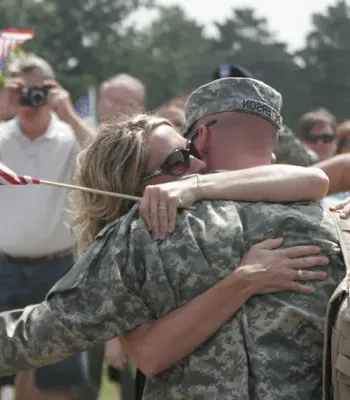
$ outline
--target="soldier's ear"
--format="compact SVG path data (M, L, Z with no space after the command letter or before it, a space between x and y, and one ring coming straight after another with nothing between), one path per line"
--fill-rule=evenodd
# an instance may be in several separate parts
M271 164L275 164L276 162L276 157L274 153L272 153L271 156Z
M198 132L198 136L195 142L195 145L198 151L203 155L207 154L208 149L210 140L210 131L205 125L201 125L203 126L200 126Z

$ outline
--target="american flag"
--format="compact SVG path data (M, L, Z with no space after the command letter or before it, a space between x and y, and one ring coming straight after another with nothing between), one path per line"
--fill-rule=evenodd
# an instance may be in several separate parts
M10 55L17 45L19 45L28 40L34 37L34 31L30 30L4 29L6 30L0 30L0 71L3 70Z
M84 96L83 96L78 99L74 106L75 110L80 117L84 119L90 116L90 111L91 107L90 103L90 99L88 95Z
M83 119L92 124L96 124L96 92L94 87L90 87L87 95L80 97L77 101L74 106L74 108L77 114Z
M35 184L39 184L41 180L28 176L24 176L18 175L4 164L0 161L0 186L3 185L18 185Z
M139 197L127 195L90 188L59 182L50 181L34 178L30 176L24 176L18 175L12 170L4 164L5 163L0 162L0 186L9 185L17 185L38 184L42 184L51 186L78 190L106 195L114 197L123 198L130 200L136 201L140 201L142 199Z

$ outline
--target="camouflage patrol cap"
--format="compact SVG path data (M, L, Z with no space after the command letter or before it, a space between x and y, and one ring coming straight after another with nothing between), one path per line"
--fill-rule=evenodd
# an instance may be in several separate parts
M271 87L260 81L249 78L233 78L229 77L216 80L200 87L193 92L188 99L185 105L186 125L183 133L185 137L190 136L190 130L197 121L204 117L217 113L237 111L251 113L266 119L279 129L282 127L282 118L280 114L282 103L282 95Z

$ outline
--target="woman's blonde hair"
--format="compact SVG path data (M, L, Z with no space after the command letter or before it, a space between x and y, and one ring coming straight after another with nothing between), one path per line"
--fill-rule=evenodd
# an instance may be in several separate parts
M172 126L168 120L155 116L141 114L122 121L112 121L99 127L97 135L87 148L78 153L77 161L76 180L77 184L85 187L118 193L133 195L141 195L141 178L146 172L148 157L148 139L151 132L157 127L164 124ZM78 237L78 246L80 252L84 251L94 240L98 232L108 224L114 221L130 210L134 202L109 196L76 190L69 195L72 202L72 210L76 218L71 227L80 226L80 233Z

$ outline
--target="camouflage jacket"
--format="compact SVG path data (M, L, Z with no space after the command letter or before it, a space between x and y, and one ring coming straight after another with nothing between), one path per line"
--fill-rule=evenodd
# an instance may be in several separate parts
M305 146L301 142L288 127L284 126L279 132L279 136L277 145L275 146L274 153L276 156L276 162L282 164L288 164L307 167L311 166L319 161L318 156L315 152Z
M253 296L216 334L189 356L163 373L147 379L144 396L146 400L224 399L277 400L283 399L308 400L321 398L323 328L327 302L344 275L345 269L336 238L336 232L331 217L318 206L301 203L288 205L257 203L216 201L198 203L195 211L183 211L178 218L178 226L174 233L163 241L154 242L135 208L127 215L101 232L96 242L71 270L50 292L44 303L24 309L0 314L0 374L8 374L24 368L35 367L61 359L72 353L85 349L93 343L105 341L165 315L214 285L235 269L243 256L253 244L267 238L284 236L286 246L314 243L320 245L323 253L331 258L327 281L315 283L318 289L312 296L286 292Z

